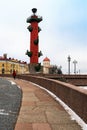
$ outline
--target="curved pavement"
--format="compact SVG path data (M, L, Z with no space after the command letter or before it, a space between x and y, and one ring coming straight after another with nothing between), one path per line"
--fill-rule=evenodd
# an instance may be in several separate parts
M16 127L15 125L15 130L81 130L81 127L77 124L75 120L71 120L70 117L61 105L45 91L41 89L35 85L27 81L22 80L20 79L16 79L15 81L21 88L23 92L22 104L21 108L17 122Z

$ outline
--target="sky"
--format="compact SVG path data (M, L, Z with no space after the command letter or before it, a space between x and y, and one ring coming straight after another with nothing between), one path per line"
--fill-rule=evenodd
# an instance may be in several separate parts
M50 63L53 65L62 66L62 71L67 74L68 72L68 60L67 58L70 54L71 60L70 65L72 75L74 72L74 66L73 61L76 60L77 62L76 67L76 71L82 74L86 73L87 75L87 0L43 0L45 1L39 0L30 0L32 1L26 0L2 0L4 1L0 1L0 56L1 56L5 53L7 53L8 57L14 58L19 60L26 61L29 63L29 59L27 55L25 55L26 51L30 49L30 34L27 28L29 24L26 21L27 18L32 15L32 13L31 9L33 8L37 8L37 15L42 16L44 20L40 22L39 25L42 30L39 34L39 50L41 50L43 54L43 55L39 60L39 62L43 63L43 59L47 56L50 60Z

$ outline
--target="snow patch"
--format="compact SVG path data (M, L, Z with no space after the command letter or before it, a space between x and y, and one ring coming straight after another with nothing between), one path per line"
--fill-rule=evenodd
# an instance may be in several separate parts
M16 83L10 80L10 81L12 85L16 85ZM17 85L18 88L21 89L21 87Z
M16 83L10 80L10 81L12 85L16 85Z
M79 88L87 90L87 86L82 86L84 87L80 86Z
M0 109L0 115L7 115L8 117L9 113L5 112L5 110L4 109Z

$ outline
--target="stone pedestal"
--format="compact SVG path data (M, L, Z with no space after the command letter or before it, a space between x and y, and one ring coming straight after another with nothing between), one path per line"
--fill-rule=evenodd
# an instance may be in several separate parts
M40 64L36 63L31 63L33 64L29 64L29 70L30 74L43 73L43 68L44 67L40 66L39 70L37 66Z
M35 74L36 73L35 66L38 64L34 63L31 63L33 64L29 64L29 70L30 74Z

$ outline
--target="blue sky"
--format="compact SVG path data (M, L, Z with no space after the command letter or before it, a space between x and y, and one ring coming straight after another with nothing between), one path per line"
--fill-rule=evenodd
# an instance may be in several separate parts
M87 57L86 59L87 53L87 0L43 0L45 1L37 0L31 0L33 1L25 0L7 0L9 1L4 0L0 2L0 49L1 47L0 55L3 55L3 53L7 53L8 57L12 57L29 62L29 58L25 55L26 50L29 49L29 41L30 35L27 29L28 23L26 23L26 19L32 14L31 10L34 6L35 7L39 10L37 10L37 15L41 15L43 17L43 21L39 24L42 30L39 35L40 39L39 48L43 53L43 55L40 59L41 64L43 60L47 55L49 59L50 58L52 64L59 66L61 65L64 73L67 73L68 69L68 65L67 58L69 54L71 57L71 73L73 73L73 63L74 59L77 60L77 72L79 69L81 73L87 73Z

